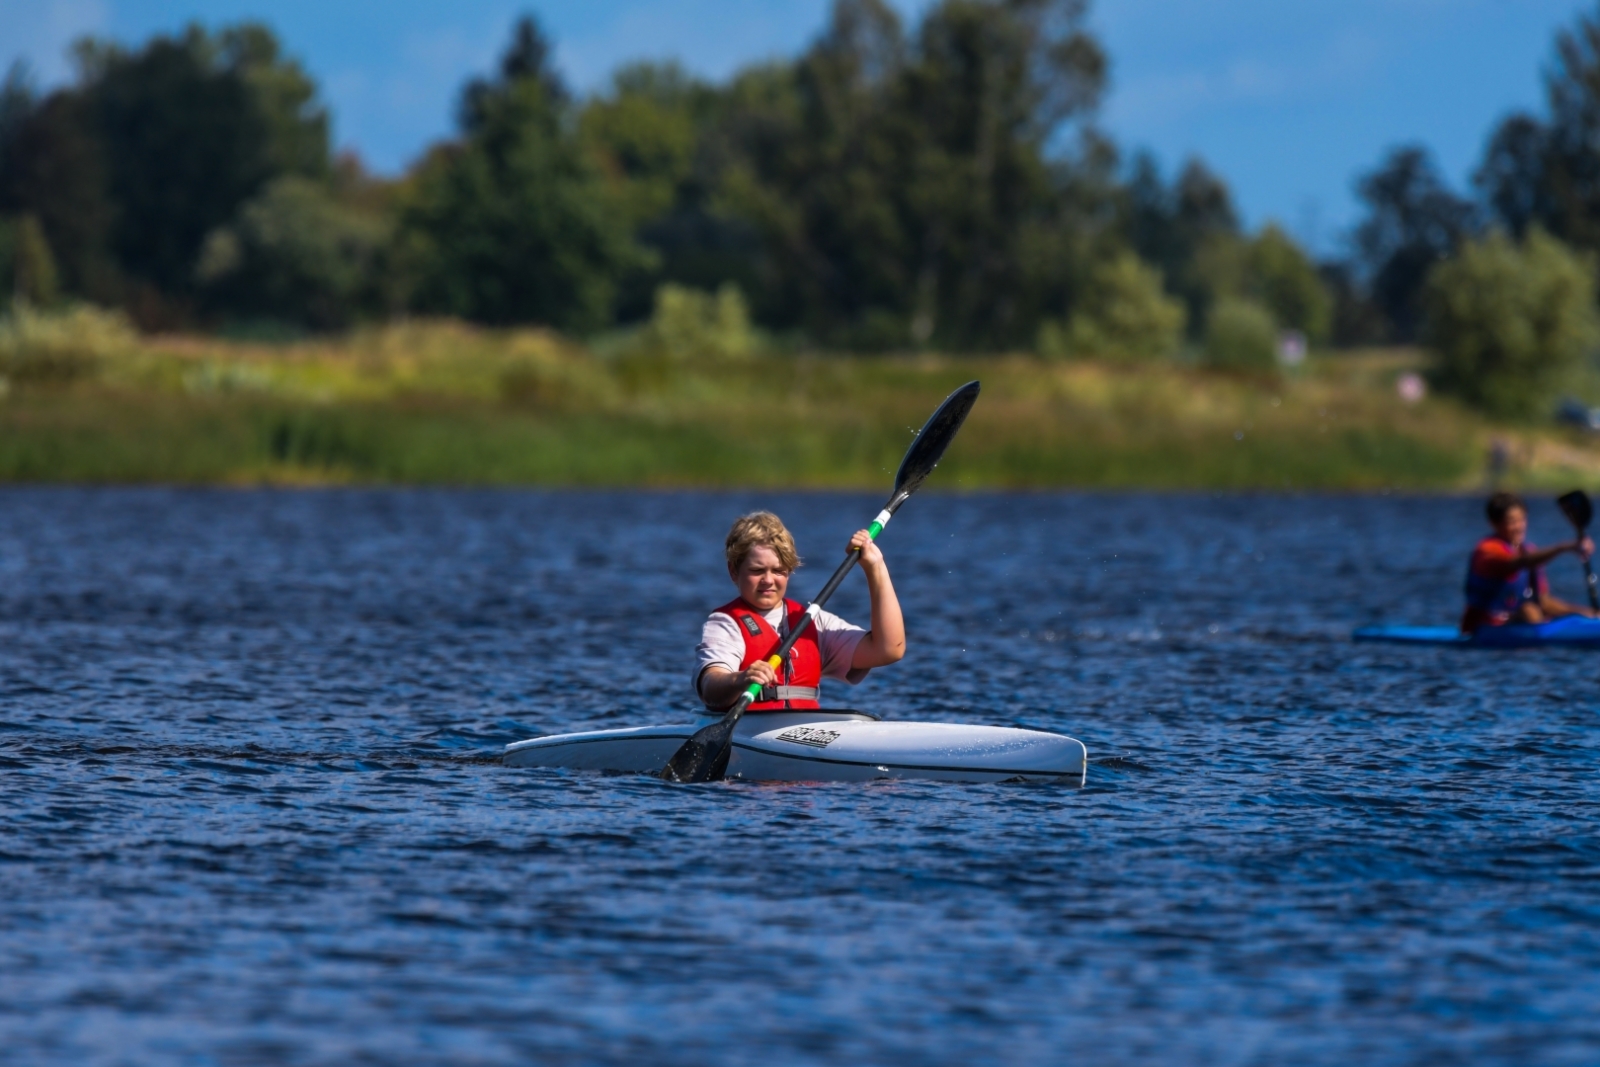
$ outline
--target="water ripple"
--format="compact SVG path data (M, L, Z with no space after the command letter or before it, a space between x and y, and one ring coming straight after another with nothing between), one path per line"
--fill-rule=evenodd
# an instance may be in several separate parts
M878 500L838 495L350 491L27 490L0 490L0 1030L14 1062L432 1063L1058 1062L1247 1064L1592 1064L1600 1041L1587 983L1600 964L1600 796L1592 657L1574 651L1499 655L1350 645L1349 628L1377 620L1447 621L1454 613L1460 558L1479 525L1473 500L1104 495L925 496L904 509L884 541L908 615L912 656L838 698L888 717L1030 726L1079 736L1092 754L1087 785L757 784L675 787L648 778L506 770L499 746L537 733L682 720L690 713L687 658L705 608L726 599L719 546L731 515L769 505L788 517L812 563L795 581L803 595ZM835 606L864 618L862 588L849 583ZM1559 515L1538 505L1535 533L1560 535ZM1557 585L1577 597L1577 574L1554 568Z

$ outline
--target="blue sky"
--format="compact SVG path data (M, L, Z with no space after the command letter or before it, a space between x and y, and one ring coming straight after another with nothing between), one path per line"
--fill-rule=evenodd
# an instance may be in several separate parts
M1273 217L1326 252L1358 214L1351 182L1393 145L1418 139L1433 149L1452 178L1464 185L1493 123L1510 109L1536 107L1554 32L1596 4L1565 0L1097 0L1091 22L1112 55L1112 84L1100 121L1125 148L1149 147L1170 169L1191 153L1202 156L1227 179L1252 226ZM463 80L491 65L519 11L535 12L556 40L559 66L580 90L600 87L616 64L629 59L674 57L704 76L718 78L751 61L795 53L823 26L830 0L589 0L524 4L502 0L206 0L0 0L0 65L25 57L46 85L70 76L67 46L87 32L134 43L197 19L212 27L247 17L268 21L317 79L334 113L336 137L382 171L395 173L432 140L448 133L456 94ZM929 0L894 0L913 18Z

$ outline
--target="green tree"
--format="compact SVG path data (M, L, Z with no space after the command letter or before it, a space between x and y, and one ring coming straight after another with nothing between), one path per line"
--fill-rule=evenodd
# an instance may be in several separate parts
M377 274L390 234L386 217L339 203L328 184L297 176L280 177L243 206L231 225L214 230L204 246L197 271L203 294L217 312L229 318L259 318L323 329L347 326L364 311L381 310Z
M1199 159L1190 158L1168 186L1155 160L1147 154L1136 156L1115 199L1118 231L1140 256L1160 269L1171 292L1180 297L1186 308L1189 334L1202 337L1210 308L1220 297L1240 295L1247 285L1248 253L1228 186Z
M463 100L461 141L435 149L415 171L401 217L405 253L414 275L413 303L418 309L497 324L539 322L577 330L597 328L609 322L617 278L639 260L628 219L609 196L595 163L565 122L566 93L548 63L548 47L534 22L522 20L495 79L471 83Z
M1430 154L1421 146L1406 146L1393 150L1378 168L1361 179L1358 190L1369 211L1354 233L1358 262L1362 268L1374 303L1388 319L1391 338L1405 343L1416 338L1422 317L1421 299L1426 278L1434 265L1449 256L1472 232L1476 222L1474 205L1455 195L1440 176Z
M1301 248L1277 224L1267 224L1250 243L1248 254L1249 286L1281 326L1300 331L1313 341L1326 340L1331 323L1332 305L1331 298L1314 264Z
M1519 246L1500 231L1463 245L1456 257L1438 265L1427 280L1426 297L1428 342L1439 358L1434 380L1439 387L1498 417L1533 417L1543 412L1571 373L1600 338L1600 326L1594 302L1597 281L1595 263L1535 227Z
M882 0L838 0L825 33L794 65L747 72L733 85L711 146L727 146L717 191L722 209L751 223L761 238L756 308L769 321L846 345L1000 346L1031 341L1051 294L1065 295L1075 240L1049 230L1078 220L1063 204L1078 177L1065 149L1095 105L1104 82L1104 57L1086 30L1081 0L944 0L930 9L910 35Z
M1276 374L1277 370L1276 347L1278 327L1269 310L1257 302L1235 297L1226 297L1218 300L1208 319L1202 361L1205 366L1223 370Z
M748 356L755 349L755 336L751 327L747 305L737 287L727 283L715 293L707 293L666 283L657 290L653 315L639 337L639 343L647 350L678 360L712 357L726 359Z
M92 40L79 45L80 77L76 92L84 98L105 160L108 194L115 208L111 246L121 268L134 282L179 307L193 290L195 265L205 238L275 177L286 173L322 178L328 171L327 117L315 100L315 86L296 63L283 57L274 36L263 26L246 24L213 36L193 25L180 37L156 37L135 53Z
M15 295L37 307L48 307L57 301L59 294L59 280L54 257L42 227L36 216L30 214L22 217L15 226L13 267L12 276Z
M104 154L84 97L75 91L58 91L41 100L33 91L23 68L14 67L0 91L0 214L35 217L54 258L64 290L103 300L116 299L115 269L108 245L115 208L107 192Z
M1042 354L1129 360L1142 360L1169 357L1177 352L1182 338L1185 316L1182 303L1165 295L1161 275L1128 250L1098 263L1063 332L1047 321L1041 329L1039 346Z
M616 191L621 210L627 212L630 224L638 228L670 211L691 174L696 144L695 99L704 91L676 65L631 64L614 74L610 93L587 100L578 118L579 136L585 148L597 158L601 172Z
M708 184L697 171L697 159L717 91L691 78L676 64L633 63L615 72L609 90L586 101L578 117L578 137L596 163L609 196L647 254L618 281L617 316L627 322L649 315L656 290L664 280L701 288L714 287L720 280L749 275L744 261L726 254L728 222L710 209Z

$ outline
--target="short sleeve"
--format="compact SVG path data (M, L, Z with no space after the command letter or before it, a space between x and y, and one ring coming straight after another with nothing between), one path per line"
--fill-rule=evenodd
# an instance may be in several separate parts
M868 676L870 668L859 669L850 667L857 647L868 632L826 611L818 611L815 622L823 665L823 676L844 681L851 685L858 684Z
M697 698L701 698L700 680L707 667L718 666L737 673L744 654L745 644L737 623L731 616L718 612L710 615L703 626L701 640L696 651L696 661L692 682Z

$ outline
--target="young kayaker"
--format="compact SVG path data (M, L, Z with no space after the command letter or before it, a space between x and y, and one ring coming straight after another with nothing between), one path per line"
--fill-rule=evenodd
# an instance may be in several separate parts
M1459 628L1468 635L1483 626L1497 626L1509 623L1536 623L1571 615L1594 616L1590 609L1568 603L1551 595L1542 567L1545 563L1570 550L1586 560L1594 551L1594 542L1587 537L1540 549L1526 541L1527 515L1523 501L1512 493L1498 492L1488 499L1485 512L1494 532L1480 541L1470 557L1465 589L1467 603Z
M870 599L870 630L863 630L826 611L818 611L813 625L799 638L783 664L777 670L765 662L802 616L805 606L785 597L791 573L801 564L792 535L776 515L762 510L736 519L724 543L728 571L739 596L712 613L703 626L694 679L697 694L709 709L720 711L731 706L751 683L764 687L760 699L750 705L749 712L820 708L820 685L825 676L857 685L872 668L894 663L904 656L906 644L901 610L881 551L865 529L857 532L848 542L848 548L858 548Z

